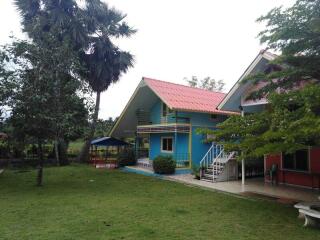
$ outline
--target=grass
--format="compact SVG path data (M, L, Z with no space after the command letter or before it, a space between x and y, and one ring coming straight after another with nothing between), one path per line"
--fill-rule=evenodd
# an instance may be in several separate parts
M68 152L74 154L78 154L80 152L83 145L84 144L84 140L80 139L69 143L68 150Z
M186 186L176 183L134 174L93 168L88 166L75 165L66 167L45 169L44 186L40 188L34 187L36 171L27 172L5 171L0 177L0 239L42 239L93 239L218 239L300 239L318 239L320 235L319 230L302 227L302 222L297 219L297 211L289 206L267 201L239 197Z

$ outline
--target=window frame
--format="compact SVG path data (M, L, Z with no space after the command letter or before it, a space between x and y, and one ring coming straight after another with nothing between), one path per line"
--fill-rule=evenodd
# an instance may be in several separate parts
M171 136L162 136L161 139L161 144L160 149L162 153L172 153L174 152L174 148L173 137ZM171 139L172 146L171 149L173 150L169 151L171 150L164 150L163 147L164 144L163 143L164 139Z
M295 152L293 157L294 163L294 168L285 168L284 165L284 155L285 155L282 151L281 156L281 169L287 171L298 172L302 172L309 173L311 169L310 162L310 153L311 151L310 146L307 150L306 148L307 154L307 170L301 170L296 168L296 153L297 151Z

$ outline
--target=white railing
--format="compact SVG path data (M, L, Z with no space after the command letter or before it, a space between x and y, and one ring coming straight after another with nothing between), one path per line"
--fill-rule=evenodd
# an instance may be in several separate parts
M212 166L212 174L213 183L215 180L215 170L217 173L217 175L219 175L222 168L224 168L225 164L235 155L235 152L230 152L226 153L223 148L222 148L221 152L218 155L213 161Z
M219 154L220 154L223 149L223 145L217 145L213 143L212 145L204 156L200 162L200 177L202 177L203 168L204 169L206 169L213 164L214 159L216 159Z
M212 144L212 145L200 162L200 179L202 176L202 174L204 170L210 168L208 167L212 167L212 176L213 182L215 179L215 175L220 173L221 168L223 168L225 163L227 163L235 154L235 152L231 152L225 153L223 145L219 145Z

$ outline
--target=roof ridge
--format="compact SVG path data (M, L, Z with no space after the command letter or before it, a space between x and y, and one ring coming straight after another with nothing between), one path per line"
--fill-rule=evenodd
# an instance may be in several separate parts
M184 87L188 88L193 89L204 91L210 92L213 93L223 94L225 95L227 94L222 92L210 90L197 87L188 86L183 84L175 83L167 81L151 78L147 77L143 77L144 81L146 79L148 80L149 78L149 80L161 82L170 84Z

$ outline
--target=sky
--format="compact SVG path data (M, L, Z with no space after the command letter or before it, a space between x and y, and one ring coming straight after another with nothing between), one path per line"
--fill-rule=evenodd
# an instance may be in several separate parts
M230 89L254 58L264 46L260 45L257 35L264 28L263 24L256 23L256 19L273 8L282 5L286 7L293 5L295 0L181 0L106 0L108 4L127 14L126 21L139 31L129 39L121 39L116 43L124 50L130 51L135 57L135 66L126 74L122 76L119 82L109 87L107 91L102 94L99 118L105 119L119 116L143 76L176 83L185 84L184 78L194 76L201 78L209 76L218 80L223 79L226 84L225 93ZM0 45L8 42L11 34L19 38L25 37L21 32L19 15L13 4L13 0L0 0Z

